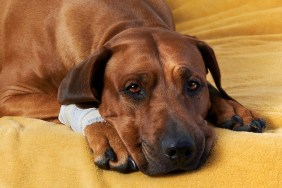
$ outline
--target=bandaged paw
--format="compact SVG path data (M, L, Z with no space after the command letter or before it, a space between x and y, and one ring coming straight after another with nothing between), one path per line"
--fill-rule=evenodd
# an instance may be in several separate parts
M60 109L59 117L58 117L60 122L63 124L70 126L74 131L83 133L84 135L84 131L85 127L96 122L103 122L105 121L101 116L98 110L99 109L94 108L82 109L73 104L71 105L62 105Z

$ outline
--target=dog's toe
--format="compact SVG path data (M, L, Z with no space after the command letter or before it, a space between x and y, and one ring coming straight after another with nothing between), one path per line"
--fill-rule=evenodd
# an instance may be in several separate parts
M218 124L218 127L229 129L233 129L234 131L234 128L241 127L243 126L243 121L241 117L237 115L233 115L235 116L232 116L232 118L223 122Z

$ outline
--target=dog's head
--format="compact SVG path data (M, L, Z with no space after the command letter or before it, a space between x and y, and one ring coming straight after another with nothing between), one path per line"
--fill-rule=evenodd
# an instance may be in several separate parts
M208 126L206 118L210 105L209 91L206 78L207 70L210 71L220 92L225 96L225 92L221 89L219 69L213 51L209 46L195 38L168 31L143 29L143 30L132 29L116 36L75 68L68 74L62 83L59 94L59 99L62 104L76 104L83 107L97 107L105 120L114 126L140 170L145 173L151 175L163 174L177 170L191 170L197 168L206 158L212 146L214 135L212 128Z

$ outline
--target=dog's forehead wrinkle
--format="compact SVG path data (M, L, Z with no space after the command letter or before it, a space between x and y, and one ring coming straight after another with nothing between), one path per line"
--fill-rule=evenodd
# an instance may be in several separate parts
M160 48L160 44L159 44L157 39L155 35L153 34L151 34L152 39L154 48L155 50L155 55L161 68L163 69L164 65L163 59L161 55Z

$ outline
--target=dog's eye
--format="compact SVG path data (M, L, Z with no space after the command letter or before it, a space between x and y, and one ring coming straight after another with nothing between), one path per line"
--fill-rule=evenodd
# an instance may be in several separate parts
M193 80L189 80L187 84L187 91L190 93L194 93L199 90L201 85L199 81Z
M141 91L141 87L137 84L133 84L129 85L126 89L130 94L140 94L142 90Z
M129 83L125 85L125 89L123 91L124 94L131 99L133 99L135 101L139 101L145 98L145 91L143 87L142 89L142 85L139 85L139 84L135 82L130 82L132 83Z

